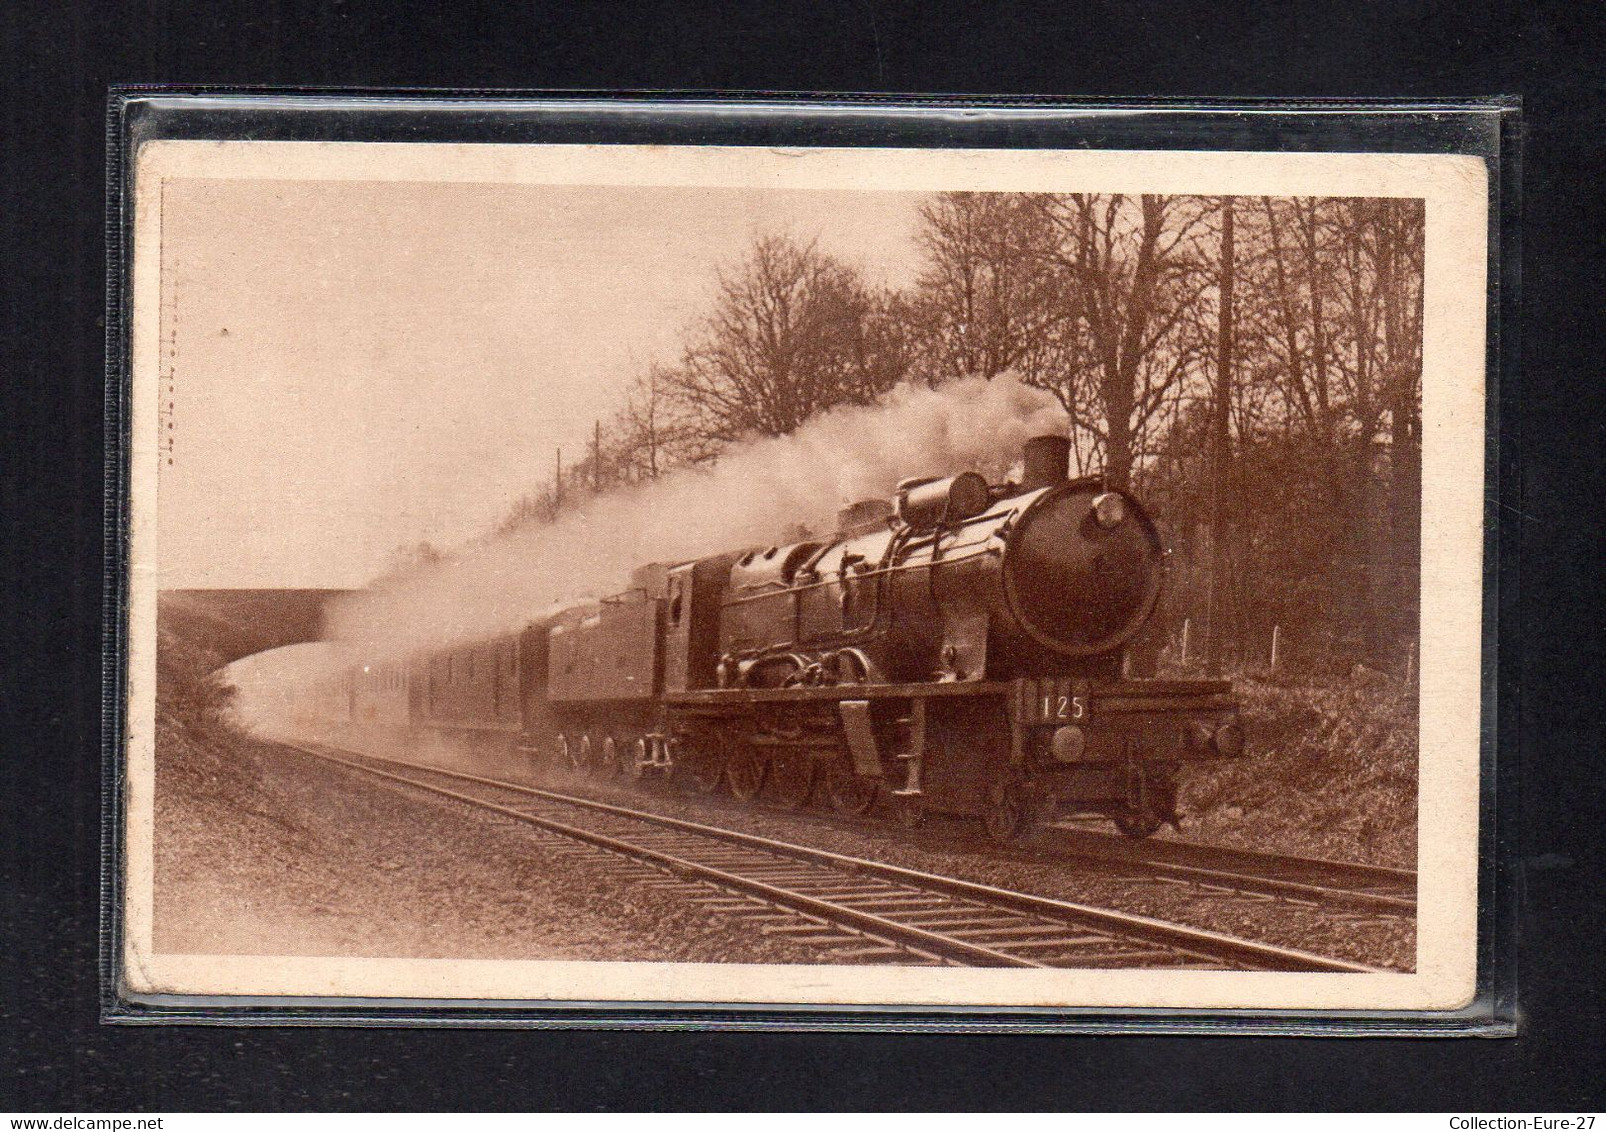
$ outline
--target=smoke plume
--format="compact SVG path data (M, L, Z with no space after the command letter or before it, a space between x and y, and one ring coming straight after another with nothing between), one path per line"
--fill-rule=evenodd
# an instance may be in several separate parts
M915 475L946 475L974 469L996 480L1031 435L1065 430L1064 413L1050 395L1002 377L955 382L936 390L901 386L880 406L838 408L819 416L788 436L760 439L725 452L713 468L682 469L635 488L598 496L553 523L528 525L429 567L387 580L334 610L334 636L396 653L445 642L481 638L512 631L565 604L621 591L636 566L776 543L801 523L817 535L831 532L838 508L861 499L890 496L898 480Z

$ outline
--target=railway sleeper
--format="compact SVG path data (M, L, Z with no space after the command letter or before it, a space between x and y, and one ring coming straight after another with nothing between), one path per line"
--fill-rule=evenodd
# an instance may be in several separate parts
M941 934L949 934L959 937L970 938L977 932L983 931L993 925L986 921L976 920L935 920L928 917L918 917L913 916L900 919L900 923Z
M1194 967L1198 969L1219 969L1219 965L1213 964L1208 960L1167 951L1137 951L1121 949L1114 949L1090 953L1073 950L1062 957L1066 961L1073 961L1082 966L1134 967L1169 965L1175 967Z
M839 948L830 950L827 954L834 959L869 959L884 958L906 960L917 955L905 949L888 946L865 946L863 947ZM934 957L919 955L918 957L930 962L937 962Z
M1070 954L1081 956L1084 944L1067 940L1063 937L1045 937L1037 939L1026 938L1001 942L997 945L1001 950L1010 951L1058 948ZM1162 956L1174 954L1170 952L1149 952L1121 949L1105 951L1099 954L1127 958L1135 958L1153 955Z
M798 891L824 899L839 900L869 898L889 895L889 891L886 887L876 888L843 888L826 879L807 883L799 883L796 887Z
M1067 945L1109 941L1110 937L1106 935L1068 935L1064 928L1054 925L1023 925L988 927L958 931L951 930L947 933L974 942L986 942L990 940L1007 940L1033 938L1051 938Z
M941 908L943 904L924 898L911 897L907 898L855 898L843 899L838 901L859 911L865 911L874 914L884 913L890 915L922 911L932 911Z
M843 929L834 925L809 923L799 924L776 923L759 925L760 933L767 935L782 935L805 939L808 942L828 942L859 943L863 941L863 936L844 933Z

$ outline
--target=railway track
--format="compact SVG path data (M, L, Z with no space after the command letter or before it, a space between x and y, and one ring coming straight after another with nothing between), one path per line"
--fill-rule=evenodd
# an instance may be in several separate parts
M701 824L582 797L414 763L386 760L324 745L285 744L292 749L397 786L447 798L554 834L580 849L624 858L622 877L668 889L719 914L753 921L761 932L782 935L821 954L827 961L1039 968L1164 968L1371 972L1379 968L1117 911L1025 894Z
M1417 880L1415 872L1370 865L1166 841L1135 842L1100 833L1059 826L1055 848L1060 855L1120 868L1128 866L1160 881L1186 885L1213 892L1272 898L1331 910L1347 909L1367 917L1415 917Z

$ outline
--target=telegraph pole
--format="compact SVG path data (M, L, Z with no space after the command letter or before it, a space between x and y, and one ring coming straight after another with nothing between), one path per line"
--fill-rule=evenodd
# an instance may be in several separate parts
M1208 675L1220 676L1223 665L1226 622L1226 578L1229 568L1227 541L1227 479L1230 463L1230 418L1234 353L1235 221L1233 197L1222 197L1222 227L1220 259L1216 394L1212 424L1211 499L1211 563L1208 591L1208 611L1209 631L1206 661Z

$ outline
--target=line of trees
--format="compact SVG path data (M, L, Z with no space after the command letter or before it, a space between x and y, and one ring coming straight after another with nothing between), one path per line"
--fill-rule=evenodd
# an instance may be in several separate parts
M1421 201L1392 199L952 193L933 196L920 209L916 236L923 268L908 289L884 289L811 243L767 235L720 275L711 311L688 331L680 357L651 365L631 382L617 414L600 425L591 447L518 505L503 528L549 520L590 493L649 480L679 466L717 460L722 450L749 437L784 435L832 405L872 403L903 381L937 387L959 378L1010 375L1052 394L1064 409L1077 470L1139 492L1161 519L1174 552L1168 598L1149 646L1173 667L1186 661L1222 671L1263 666L1275 627L1284 664L1344 670L1357 662L1403 674L1414 672L1419 570L1423 216Z

